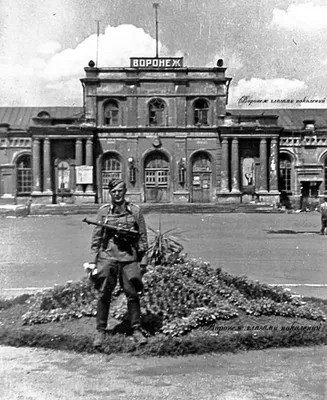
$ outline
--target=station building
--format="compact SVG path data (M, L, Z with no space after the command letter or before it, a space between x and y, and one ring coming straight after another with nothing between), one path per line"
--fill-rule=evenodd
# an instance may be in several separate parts
M54 204L61 202L78 204L109 202L107 186L110 177L121 177L127 182L128 197L136 203L218 203L262 202L268 204L287 203L299 206L318 202L327 189L327 110L306 109L250 110L228 108L228 96L231 79L225 75L227 69L219 59L216 67L184 67L182 58L130 58L130 66L115 68L97 68L92 61L85 69L85 77L81 79L83 90L83 107L0 107L0 202L22 203L26 202Z

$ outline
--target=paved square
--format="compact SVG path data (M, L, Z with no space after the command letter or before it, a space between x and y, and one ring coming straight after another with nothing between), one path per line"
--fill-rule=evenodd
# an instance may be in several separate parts
M146 214L145 219L152 228L158 229L160 219L163 231L174 227L184 232L182 242L189 257L202 259L209 262L214 268L219 267L233 274L246 275L251 279L271 284L327 285L327 236L319 236L320 220L319 214L314 212L294 214L222 214ZM90 259L89 247L92 228L82 223L83 215L59 216L16 218L2 218L0 230L0 290L18 288L42 288L64 283L68 280L77 280L84 276L82 264ZM326 298L327 289L322 286L294 287L297 292ZM87 218L94 219L94 214Z

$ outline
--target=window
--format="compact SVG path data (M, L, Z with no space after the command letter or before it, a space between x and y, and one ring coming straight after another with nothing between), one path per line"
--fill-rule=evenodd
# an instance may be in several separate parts
M32 190L32 177L31 162L31 158L29 155L25 155L21 157L20 157L17 162L17 194L19 195L23 195L30 194Z
M280 159L279 167L280 177L279 186L280 186L279 190L282 191L290 192L291 190L291 176L292 166L289 157L284 155Z
M155 152L148 157L145 164L145 179L146 187L158 186L159 187L168 187L169 168L169 164L166 156L160 153Z
M211 172L211 163L210 159L208 155L202 152L199 152L195 157L193 163L193 169L192 167L193 172Z
M209 105L207 101L203 99L199 99L195 101L194 106L194 124L197 125L208 125L208 117Z
M119 125L119 107L117 102L113 100L110 101L105 104L104 115L104 123L105 125L114 126Z
M111 178L121 178L121 165L120 161L116 158L111 156L111 157L105 159L103 163L103 171L105 171L111 174Z
M164 125L165 115L165 108L166 110L165 103L160 99L154 99L156 100L152 100L149 104L149 125Z
M109 157L103 160L102 169L102 185L103 189L107 189L109 181L114 178L122 179L122 166L120 161L114 156L110 155Z
M325 187L325 191L327 191L327 158L326 156L324 163L324 177Z
M38 113L37 116L39 118L50 118L50 114L46 111L42 111Z

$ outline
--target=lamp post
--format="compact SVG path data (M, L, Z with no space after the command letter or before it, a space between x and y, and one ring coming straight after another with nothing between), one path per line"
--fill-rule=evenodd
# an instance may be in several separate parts
M128 159L129 171L129 181L133 184L135 183L136 179L136 172L135 161L133 157L129 157Z
M158 11L159 3L153 3L153 6L155 10L155 16L156 32L156 58L160 57L159 56L158 45Z
M185 163L185 158L182 158L178 163L178 180L179 184L184 185L185 183L185 174L186 170Z

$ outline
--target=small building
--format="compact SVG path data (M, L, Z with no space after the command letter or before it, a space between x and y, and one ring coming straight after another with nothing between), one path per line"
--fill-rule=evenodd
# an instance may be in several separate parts
M316 203L326 190L327 110L282 109L270 110L246 110L228 109L228 95L231 78L226 77L222 60L218 60L216 67L184 67L182 58L131 58L129 66L112 68L98 68L90 62L81 81L83 88L83 107L0 107L0 202L26 202L55 204L61 202L78 204L85 203L104 203L109 200L107 186L110 177L120 177L127 181L128 197L138 203L222 203L259 202L300 206Z

